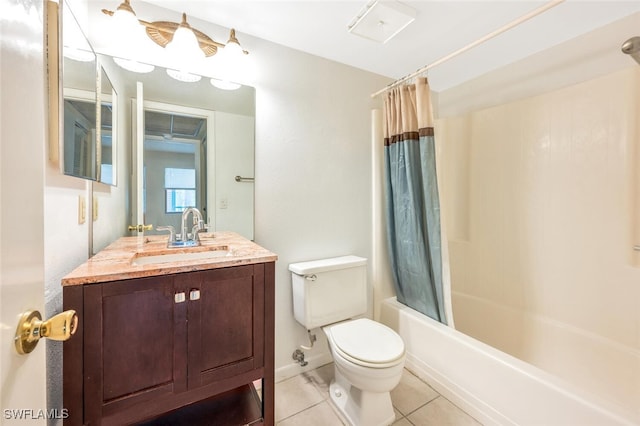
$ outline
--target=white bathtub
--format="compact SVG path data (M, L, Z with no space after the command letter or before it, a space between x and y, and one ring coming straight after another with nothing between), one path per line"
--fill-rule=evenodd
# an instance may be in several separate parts
M404 340L407 348L407 368L426 381L436 390L485 425L542 425L581 426L628 425L637 424L615 412L613 408L576 388L535 367L439 323L390 298L383 301L380 320L398 332Z

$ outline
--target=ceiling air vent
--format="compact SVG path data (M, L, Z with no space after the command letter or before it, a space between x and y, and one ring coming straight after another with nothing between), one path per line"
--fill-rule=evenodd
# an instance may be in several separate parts
M348 31L353 34L378 42L385 43L396 35L412 22L414 21L417 13L415 9L398 1L388 0L375 0L368 3L351 22L348 26Z

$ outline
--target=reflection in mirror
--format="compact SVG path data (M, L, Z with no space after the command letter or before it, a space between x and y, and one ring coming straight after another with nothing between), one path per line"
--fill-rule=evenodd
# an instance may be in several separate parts
M153 108L145 107L144 168L144 213L145 223L167 226L173 226L176 230L180 229L182 212L189 207L197 207L207 218L206 191L206 161L207 127L208 121L213 121L213 116L206 111L192 111L191 114L182 108L165 104L154 104ZM155 230L147 233L154 234Z
M96 56L81 30L79 25L69 7L63 7L63 88L64 104L63 137L63 170L65 174L92 180L96 180L98 168L96 121L97 116L96 105Z
M111 185L116 185L116 170L117 148L115 126L116 116L114 113L114 109L117 104L117 94L104 68L100 67L101 72L100 77L101 97L100 130L100 172L99 177L100 182Z
M64 174L95 180L97 159L96 154L96 104L95 99L91 99L91 92L75 91L65 88L64 111Z
M99 61L108 73L118 93L117 109L122 107L118 133L122 138L137 135L135 111L131 101L136 99L138 81L143 87L144 132L140 132L144 137L142 141L131 140L132 152L140 152L140 158L132 158L133 169L143 174L142 187L133 189L132 194L138 191L144 195L143 205L137 207L137 200L131 199L132 216L130 224L138 224L138 217L142 218L142 223L156 227L164 225L179 226L182 208L194 203L202 212L211 231L233 231L253 240L254 210L254 155L255 89L246 85L233 90L225 90L215 87L208 77L203 77L197 82L188 83L171 78L161 66L145 73L136 73L120 67L110 56L98 54ZM139 151L135 148L139 143L144 148ZM236 181L236 175L247 179ZM128 183L135 187L137 179ZM143 211L139 217L137 209Z

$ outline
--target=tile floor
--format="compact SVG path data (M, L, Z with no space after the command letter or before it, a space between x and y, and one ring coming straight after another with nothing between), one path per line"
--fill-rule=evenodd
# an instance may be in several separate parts
M334 364L328 364L319 368L277 383L275 389L275 409L276 425L281 426L335 426L347 425L346 421L340 416L330 401L328 391L330 382L333 376ZM480 426L480 423L440 395L427 384L405 369L400 384L391 392L392 402L396 412L396 420L394 425L401 426L415 425L420 426L441 426L445 425L458 426Z

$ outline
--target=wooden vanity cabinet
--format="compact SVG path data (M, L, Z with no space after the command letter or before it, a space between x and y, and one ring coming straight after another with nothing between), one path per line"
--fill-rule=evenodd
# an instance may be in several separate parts
M237 405L246 405L248 409L241 412L239 419L227 420L232 424L251 423L273 425L274 263L270 262L183 273L64 287L64 309L74 309L78 312L80 326L74 338L64 343L64 405L70 412L64 424L117 425L147 422L162 424L162 414L169 413L180 418L179 408L186 407L192 411L199 401L208 401L202 410L205 417L216 416L216 396L220 396L221 411L230 412L228 402L238 397ZM251 384L262 378L262 403Z

